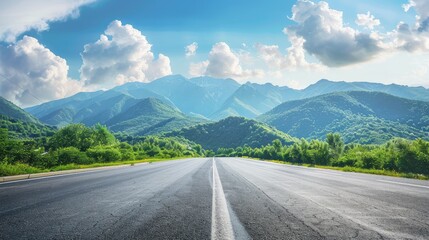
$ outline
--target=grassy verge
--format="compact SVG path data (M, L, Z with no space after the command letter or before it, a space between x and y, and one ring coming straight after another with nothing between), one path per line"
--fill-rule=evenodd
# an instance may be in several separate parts
M14 165L8 164L0 164L0 176L8 176L26 174L31 174L36 173L47 172L50 170L42 169L30 166L26 164L12 164Z
M335 170L347 172L353 172L370 174L379 175L390 176L395 177L410 178L422 180L429 180L429 176L424 175L420 174L408 173L402 173L394 171L385 170L371 169L366 169L347 166L346 167L342 167L324 166L320 165L300 164L296 164L288 162L277 160L267 160L248 158L249 159L257 160L276 163L290 165L309 167L316 168Z
M26 174L30 174L47 172L68 170L81 169L93 168L111 166L128 165L132 165L140 163L148 163L166 161L185 159L189 157L182 157L178 158L174 158L162 159L157 158L149 159L138 160L122 161L111 162L88 164L83 165L81 164L73 164L75 163L70 164L57 166L47 169L43 169L30 166L26 164L20 164L22 163L14 164L8 164L0 163L0 177L7 176Z

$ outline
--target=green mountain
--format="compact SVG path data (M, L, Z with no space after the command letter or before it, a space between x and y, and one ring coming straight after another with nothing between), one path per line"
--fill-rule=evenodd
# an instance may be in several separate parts
M235 148L241 146L247 145L251 147L259 147L271 143L273 140L277 139L281 140L284 144L291 144L296 141L296 139L265 124L252 120L246 119L242 117L230 117L214 123L202 124L165 134L168 136L183 137L191 141L202 145L203 149L209 149L216 150L219 148Z
M1 97L0 98L0 128L8 129L9 137L14 138L33 138L53 135L53 134L56 129L55 127L47 126L42 124L34 117L9 101Z
M286 102L278 106L272 110L258 117L258 120L265 122L288 134L298 137L323 139L328 132L340 132L344 137L346 142L377 143L384 142L394 137L402 137L411 139L420 138L428 139L429 121L429 103L427 102L405 99L378 92L361 92L349 92L333 93L306 99Z
M0 129L7 129L10 138L17 138L21 139L34 138L51 136L56 132L56 127L49 126L38 123L28 122L23 121L5 116L0 114Z
M342 81L336 82L323 79L316 83L309 86L303 90L301 92L300 98L305 98L317 96L325 94L337 92L354 91L362 91L381 92L400 97L409 99L425 101L429 101L429 89L422 87L412 87L399 85L395 84L391 84L387 85L379 83L357 82L346 82Z
M335 82L327 80L321 80L303 90L299 90L267 84L246 83L241 85L232 79L220 79L208 77L201 77L188 79L180 75L170 75L148 83L136 82L130 82L107 91L83 92L70 97L46 103L25 109L29 112L46 123L59 126L74 122L81 122L89 125L109 119L137 102L137 100L148 98L156 98L176 107L182 112L190 116L217 120L232 116L242 116L248 118L254 118L269 111L283 102L302 99L340 91L358 91L383 92L396 96L416 100L429 101L429 90L422 87L411 87L392 84L386 85L378 83L356 82ZM114 106L113 110L107 109L108 106ZM120 98L115 100L114 96Z
M211 115L211 119L221 119L230 116L242 116L248 118L253 118L270 110L276 106L288 100L299 98L299 91L291 89L287 87L281 87L275 86L269 83L265 84L246 83L236 90L223 104L218 111Z
M203 77L188 79L180 75L173 75L171 76L167 76L151 82L143 86L142 89L146 89L154 92L168 99L184 113L187 114L197 114L208 117L220 107L221 105L240 85L232 79L219 79L208 77Z
M358 82L336 82L323 79L312 85L302 90L290 89L292 88L275 86L269 83L263 84L247 83L240 86L222 105L215 113L210 116L211 119L221 119L230 116L243 116L249 118L254 118L270 110L284 102L318 96L329 93L349 91L358 91L381 92L400 97L414 100L429 101L429 90L422 87L411 87L398 85L394 84L386 85L378 83Z
M187 79L180 75L173 75L158 79L149 83L135 82L131 82L114 88L107 91L99 91L91 93L79 93L70 97L53 101L25 109L46 123L58 126L62 126L71 123L83 123L87 125L92 125L98 122L102 123L106 121L135 104L141 99L150 98L156 98L177 108L182 112L190 116L202 118L206 118L220 107L223 103L240 85L232 79L218 79L207 77L203 77Z
M138 102L139 99L121 91L109 90L111 91L100 91L92 93L79 93L68 98L57 100L26 109L29 112L36 116L43 122L51 125L62 126L72 123L83 123L90 126L99 123L103 123L121 112L126 110L131 106ZM154 93L148 92L139 96L143 98L150 97L158 97L158 95Z
M34 123L40 123L36 118L31 115L11 102L7 100L2 97L0 97L0 115L2 115L25 122Z
M112 131L119 132L124 132L136 135L144 135L155 134L180 129L186 126L190 126L206 121L199 118L195 118L187 116L174 107L154 98L148 98L139 101L128 109L127 111L124 111L105 122L105 123Z

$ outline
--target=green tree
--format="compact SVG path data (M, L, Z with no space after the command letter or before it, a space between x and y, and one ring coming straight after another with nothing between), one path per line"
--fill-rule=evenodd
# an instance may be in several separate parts
M116 143L117 142L115 137L107 128L107 127L100 124L96 124L93 128L93 136L94 144L97 145L111 145Z
M328 135L327 133L326 141L328 144L330 148L331 156L334 159L338 159L341 155L343 153L344 147L344 143L342 139L340 134L336 133L329 133Z

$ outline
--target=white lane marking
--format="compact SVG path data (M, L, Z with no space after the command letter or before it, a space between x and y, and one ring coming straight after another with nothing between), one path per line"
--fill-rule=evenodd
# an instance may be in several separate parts
M392 181L384 180L377 180L377 181L386 183L390 183L402 185L416 187L424 188L429 189L429 186L420 185L414 184L404 183Z
M217 169L215 161L215 158L213 158L212 164L213 178L213 182L212 205L212 213L211 236L211 240L224 239L234 239L234 234L226 200L223 189Z

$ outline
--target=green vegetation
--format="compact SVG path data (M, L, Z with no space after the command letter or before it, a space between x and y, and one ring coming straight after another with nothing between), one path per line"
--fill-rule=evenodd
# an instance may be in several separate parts
M271 125L284 132L297 137L309 139L323 139L326 134L330 132L338 132L343 136L346 143L377 144L382 144L396 137L400 137L410 139L429 139L428 129L429 123L429 103L420 101L405 99L382 93L376 92L344 92L329 94L307 99L288 102L282 104L265 114L259 117L258 119Z
M429 142L419 139L416 140L394 139L382 145L371 145L349 144L345 145L339 134L327 134L326 141L314 140L308 141L303 139L290 146L283 146L280 140L275 140L270 144L259 148L243 147L224 149L219 149L216 154L219 156L244 156L268 160L277 160L297 164L306 164L310 166L325 166L329 168L360 172L379 174L386 175L412 177L426 179L429 177Z
M40 138L52 136L56 132L56 127L47 126L39 123L27 122L16 119L11 118L0 114L0 128L7 129L9 133L10 138L28 139L29 138Z
M118 164L121 162L137 161L150 158L158 159L200 156L204 153L200 145L195 144L191 145L185 144L173 138L163 138L152 136L141 138L134 145L124 142L119 142L109 130L104 126L98 124L93 127L87 127L81 124L72 124L62 128L45 141L39 141L32 139L23 140L10 138L9 133L7 129L0 129L0 176L19 174L40 172L65 168L67 169L74 166L93 166L100 165Z
M283 144L290 145L294 143L296 139L267 125L251 120L240 117L229 117L218 122L194 126L170 133L166 134L166 136L173 137L182 137L194 142L199 143L204 149L213 150L220 148L230 147L234 148L246 145L252 147L259 147L267 144L276 139L279 139Z
M180 129L186 126L191 126L205 121L199 118L188 117L172 106L154 98L147 98L140 101L134 105L127 111L122 112L104 123L113 131L118 132L125 132L125 133L139 136L155 134Z
M0 96L0 115L9 116L7 117L11 118L22 121L22 122L33 123L37 124L36 123L40 124L39 120L38 120L30 114L26 112L20 108L9 101Z
M330 168L388 175L427 178L429 171L428 115L429 103L403 99L380 93L368 92L359 92L337 93L304 100L284 103L261 118L281 127L288 127L288 132L305 134L311 138L321 139L327 136L325 140L299 140L260 122L239 117L230 117L214 123L202 124L185 128L158 136L143 136L158 132L162 129L168 130L181 126L173 124L182 122L185 126L195 123L172 106L163 101L150 98L139 100L115 93L82 94L78 99L89 99L93 96L115 103L109 112L97 113L99 118L110 116L107 121L111 126L124 127L125 131L112 134L106 126L98 124L88 127L82 124L72 124L59 129L44 125L37 121L31 121L32 117L11 103L3 101L3 111L18 117L0 115L0 176L96 166L105 166L139 162L151 159L169 159L198 156L242 156ZM82 116L93 116L98 105L88 106ZM329 132L341 132L333 135Z

